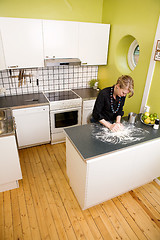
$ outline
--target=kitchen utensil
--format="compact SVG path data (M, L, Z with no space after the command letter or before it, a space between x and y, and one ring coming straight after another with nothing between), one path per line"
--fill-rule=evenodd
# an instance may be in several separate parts
M18 82L19 80L18 87L22 86L23 82L24 77L25 79L24 73L24 69L20 69L19 71Z
M21 68L19 71L18 82L18 87L20 87L21 83L22 72Z
M5 111L1 110L0 111L0 120L4 120L5 118Z
M23 68L21 71L21 87L23 83Z
M23 70L23 73L24 85L26 85L26 77L25 70Z
M4 121L0 121L0 134L4 134L2 133L6 132L6 128L5 123Z
M31 73L29 73L29 78L31 84Z
M11 83L13 87L12 75L12 70L10 68L9 71L11 82Z
M38 99L25 99L27 100L23 100L26 102L38 101Z
M37 68L36 79L37 87L39 84L39 73Z
M136 113L130 112L128 115L128 121L130 124L134 124L135 123L137 114Z

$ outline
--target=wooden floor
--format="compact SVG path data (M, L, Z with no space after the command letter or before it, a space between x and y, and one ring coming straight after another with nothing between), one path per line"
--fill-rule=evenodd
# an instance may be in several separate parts
M137 239L144 240L142 239L160 240L160 186L153 182L108 201L84 211L82 211L69 185L66 173L65 160L65 143L51 145L50 144L21 150L19 152L23 176L23 180L19 181L20 188L0 193L0 240L6 239L7 240L13 239L17 240L24 239L32 240L47 239L59 240L70 239L85 239L89 240L94 239L130 239L132 240Z

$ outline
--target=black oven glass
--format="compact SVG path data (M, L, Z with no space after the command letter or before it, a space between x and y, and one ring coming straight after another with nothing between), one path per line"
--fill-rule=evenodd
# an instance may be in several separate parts
M60 113L56 113L55 116L55 128L62 128L78 124L78 110L76 110L74 111L64 112Z

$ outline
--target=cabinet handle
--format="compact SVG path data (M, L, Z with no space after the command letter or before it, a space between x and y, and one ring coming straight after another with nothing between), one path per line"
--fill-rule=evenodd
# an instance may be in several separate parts
M47 58L51 58L52 60L52 58L55 59L55 56L52 57L46 56L46 60Z
M19 66L17 65L13 66L8 66L8 68L17 68Z
M87 63L81 63L85 65L88 63L86 62Z

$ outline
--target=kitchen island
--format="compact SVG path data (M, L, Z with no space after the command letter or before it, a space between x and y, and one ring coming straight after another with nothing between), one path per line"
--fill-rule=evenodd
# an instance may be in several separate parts
M91 124L65 129L66 135L66 167L71 187L80 205L83 210L108 200L145 184L160 176L160 129L155 130L150 126L144 125L139 119L134 126L142 135L141 137L130 138L134 140L123 142L124 141L111 142L103 141L99 138L97 138L98 133L104 130L104 127L98 124Z

